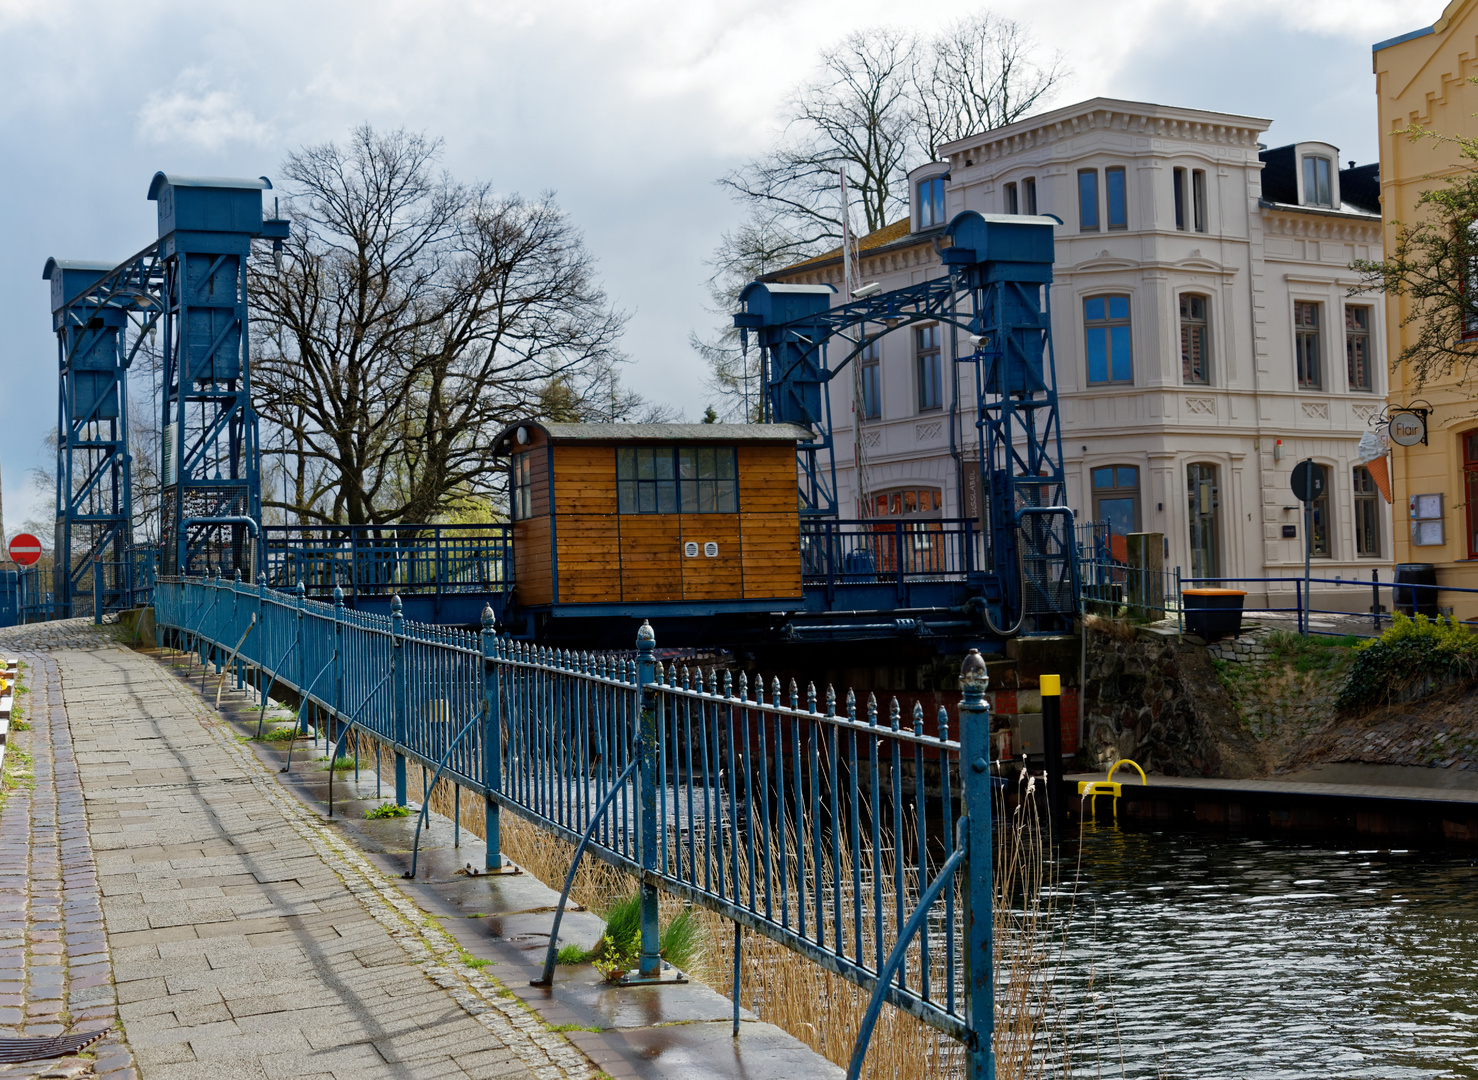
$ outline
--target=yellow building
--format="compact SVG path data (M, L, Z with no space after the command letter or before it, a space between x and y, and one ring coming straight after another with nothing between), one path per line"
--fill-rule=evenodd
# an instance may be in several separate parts
M1415 141L1399 132L1414 124L1441 134L1478 137L1478 87L1467 81L1478 75L1478 0L1452 0L1434 24L1373 46L1381 140L1379 168L1385 252L1395 251L1397 228L1392 222L1416 223L1416 203L1422 192L1467 167L1453 146L1428 139ZM1419 387L1403 367L1392 372L1388 399L1391 409L1426 407L1426 442L1407 447L1393 446L1391 463L1395 516L1395 557L1398 564L1433 564L1439 586L1478 589L1478 407L1473 388L1438 382ZM1385 325L1389 357L1394 359L1415 339L1417 327L1402 325L1408 303L1399 296L1387 296ZM1463 618L1478 618L1478 594L1441 592L1439 604Z

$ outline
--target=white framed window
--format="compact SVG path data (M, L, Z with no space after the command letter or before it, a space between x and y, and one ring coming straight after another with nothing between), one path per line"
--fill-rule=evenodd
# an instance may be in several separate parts
M934 227L945 223L944 177L938 176L921 181L917 186L918 208L918 221L921 229Z
M1022 188L1023 214L1036 216L1038 212L1036 182L1034 177L1027 177L1022 182Z
M1294 307L1295 351L1297 386L1301 389L1322 389L1321 342L1320 338L1322 305L1315 302L1296 301Z
M1084 298L1084 321L1088 385L1133 384L1130 306L1129 296L1103 295Z
M881 415L880 342L876 337L867 341L858 357L861 387L860 414L863 419L877 419Z
M1127 180L1125 167L1120 166L1106 168L1104 173L1107 208L1107 229L1112 230L1127 230Z
M1099 231L1098 174L1097 169L1080 169L1078 173L1078 194L1080 213L1080 232Z
M1208 300L1205 296L1187 293L1181 295L1179 303L1183 382L1187 385L1208 385L1210 381L1209 374L1209 337Z
M1175 167L1172 173L1174 214L1175 228L1180 231L1187 231L1187 169L1180 167Z
M1332 206L1331 162L1328 157L1307 154L1303 159L1304 204L1315 206Z
M1368 391L1374 390L1371 356L1372 341L1370 331L1370 306L1346 305L1345 310L1345 322L1347 354L1347 371L1350 390Z
M943 397L940 342L940 327L935 324L915 329L915 340L918 404L919 412L942 409Z
M1197 169L1192 171L1192 194L1194 231L1202 233L1208 232L1207 193L1206 171Z
M1016 183L1012 182L1003 185L1003 212L1008 215L1015 215L1019 213L1018 187Z

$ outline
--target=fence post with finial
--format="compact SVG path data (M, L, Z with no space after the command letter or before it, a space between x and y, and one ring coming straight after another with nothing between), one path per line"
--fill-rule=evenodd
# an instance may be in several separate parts
M657 696L651 685L656 682L655 635L650 623L644 620L637 634L638 678L640 701L640 725L638 743L640 790L639 844L642 873L641 894L640 945L638 977L643 980L657 980L661 974L660 941L657 888L648 878L657 871L656 756L657 726Z
M501 727L500 666L496 651L495 616L490 606L485 605L481 617L481 642L484 670L483 680L485 699L484 726L482 744L484 757L483 766L483 781L488 792L502 793L501 764L502 760ZM486 798L485 834L486 838L485 870L491 872L502 870L500 838L500 807L490 793Z
M407 805L407 761L402 749L405 745L407 732L406 663L404 645L403 604L398 592L392 597L391 608L392 638L393 642L392 665L393 701L394 705L393 730L395 745L394 764L396 805L403 807Z
M991 777L990 770L990 708L985 696L989 681L986 665L978 650L971 648L962 665L960 679L962 695L959 720L960 770L965 817L959 824L959 841L968 846L964 874L968 895L964 906L966 923L965 990L970 1032L968 1078L972 1080L995 1080L995 1063L993 1051L993 954L992 921L994 895L993 878Z

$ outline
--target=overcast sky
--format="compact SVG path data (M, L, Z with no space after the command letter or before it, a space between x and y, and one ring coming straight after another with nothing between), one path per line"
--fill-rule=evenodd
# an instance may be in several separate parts
M628 384L697 418L706 403L702 365L687 347L689 330L708 330L705 259L739 214L713 180L773 141L786 92L813 73L817 50L855 29L917 17L908 28L924 31L981 8L980 4L940 0L923 7L875 0L637 0L633 2L373 0L338 3L269 0L239 7L165 1L118 5L50 0L0 0L0 138L8 161L0 179L7 211L0 225L0 463L7 530L53 511L27 480L56 414L56 353L41 270L47 256L120 260L156 238L155 207L144 198L154 171L271 177L287 150L340 137L356 123L423 130L446 139L445 164L456 176L527 194L550 188L583 231L614 302L633 315L624 343ZM1273 118L1269 145L1316 138L1341 147L1341 159L1376 160L1371 43L1433 23L1443 8L1438 0L1008 0L990 9L1028 24L1044 47L1062 50L1074 74L1051 105L1104 95Z

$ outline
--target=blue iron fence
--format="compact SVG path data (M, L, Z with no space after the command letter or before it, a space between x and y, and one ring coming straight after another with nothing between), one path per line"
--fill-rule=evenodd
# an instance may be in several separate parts
M503 522L483 525L265 526L262 531L267 583L283 590L303 581L309 595L329 597L335 587L342 587L351 603L361 597L464 592L485 593L510 589L513 581L511 526Z
M801 526L803 580L808 584L854 584L962 581L979 567L979 526L971 519L916 519L886 516L853 520L803 520Z
M157 624L170 639L239 678L250 667L264 704L275 682L297 691L341 746L349 731L370 735L394 756L396 801L406 805L406 765L413 761L486 799L487 868L501 868L499 814L509 811L639 877L642 894L640 965L628 983L664 981L656 921L658 889L707 908L785 946L873 994L850 1073L857 1076L879 1006L887 1001L964 1043L971 1078L993 1076L991 802L985 664L973 649L961 674L963 697L952 738L947 711L901 717L896 700L882 717L876 701L772 683L657 664L650 627L642 626L634 656L603 656L546 649L497 637L487 614L481 634L408 622L396 596L389 618L308 599L302 584L290 593L217 579L161 579L155 589Z

